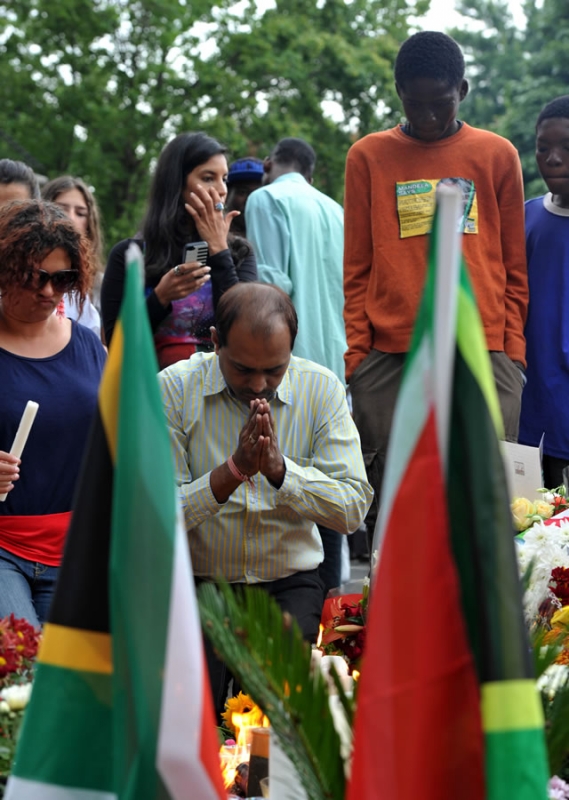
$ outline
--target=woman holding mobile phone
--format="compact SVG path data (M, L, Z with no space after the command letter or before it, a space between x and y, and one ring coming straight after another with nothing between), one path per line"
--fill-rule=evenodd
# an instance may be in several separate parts
M212 349L209 328L213 325L216 305L223 292L238 282L255 281L257 277L256 261L251 245L245 240L229 233L230 224L238 212L223 213L227 192L226 181L228 169L224 146L204 133L183 133L174 138L164 149L159 157L150 191L148 206L140 238L136 238L144 252L147 307L160 369L190 356L195 351ZM110 254L101 293L103 324L107 343L111 340L123 293L126 250L131 239L116 244ZM186 245L199 242L208 253L204 264L197 260L184 263Z

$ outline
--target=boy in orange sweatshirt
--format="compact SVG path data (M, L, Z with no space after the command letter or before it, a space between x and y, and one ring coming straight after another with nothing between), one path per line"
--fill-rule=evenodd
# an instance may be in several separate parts
M472 127L457 119L459 105L468 92L463 54L455 41L446 34L426 31L411 36L401 47L395 63L395 83L408 122L361 139L349 150L346 167L344 286L347 341L346 376L352 395L354 417L359 430L370 483L379 497L393 411L426 273L427 241L432 219L436 186L441 180L460 184L465 200L463 249L485 330L508 440L517 441L525 352L524 328L528 299L524 230L524 203L521 167L516 149L505 139L495 134ZM374 526L373 509L367 525Z

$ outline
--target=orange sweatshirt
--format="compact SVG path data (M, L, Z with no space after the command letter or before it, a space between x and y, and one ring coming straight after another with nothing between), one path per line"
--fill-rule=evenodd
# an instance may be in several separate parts
M344 314L347 336L346 370L347 380L372 348L387 352L407 352L425 278L428 240L427 234L434 207L434 187L441 178L459 178L471 206L463 239L463 249L483 323L489 350L505 351L511 359L525 363L525 341L523 333L527 310L528 294L524 226L524 202L521 169L517 151L507 140L487 131L474 128L464 123L456 134L433 143L426 143L408 136L399 127L369 135L356 142L349 151L346 166L344 276L345 305Z

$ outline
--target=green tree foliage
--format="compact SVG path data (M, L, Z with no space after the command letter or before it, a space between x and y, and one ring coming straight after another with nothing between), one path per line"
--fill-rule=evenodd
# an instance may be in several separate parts
M543 193L547 189L539 174L535 160L535 124L540 110L548 102L558 96L569 94L569 52L567 48L569 33L569 4L563 0L545 0L540 8L535 0L531 0L525 5L528 21L524 44L524 74L518 85L515 102L510 105L505 116L503 130L519 149L525 174L527 197L533 197Z
M345 156L352 141L362 135L392 124L400 107L393 85L393 63L399 46L409 33L409 6L406 0L327 0L277 0L276 7L259 16L250 15L247 26L238 26L229 16L221 23L217 38L218 50L211 60L224 68L225 80L219 84L215 70L204 76L203 85L219 113L224 138L233 142L236 150L264 156L278 139L284 136L299 136L311 142L318 152L317 180L318 186L341 202ZM419 2L416 11L425 12L429 3ZM328 115L333 106L334 120Z
M0 57L0 98L4 111L1 130L33 156L34 166L52 177L65 171L83 176L96 188L111 240L135 232L146 190L149 164L169 134L168 125L177 113L181 125L193 123L186 99L197 83L187 64L177 63L178 50L185 49L190 53L197 45L197 37L188 33L194 22L209 13L209 3L187 5L171 0L150 2L117 0L19 0L0 5L0 19L4 24ZM12 158L20 155L6 145L3 152Z
M0 100L3 110L0 126L0 156L23 159L50 178L66 172L82 176L95 188L110 244L137 231L145 201L152 164L165 143L179 131L204 129L228 144L232 156L251 154L266 155L276 140L287 135L299 135L313 143L319 157L317 185L341 201L345 153L354 138L392 123L399 107L393 89L392 66L397 47L408 36L411 13L425 14L430 0L418 0L414 6L403 0L277 0L276 7L260 11L254 0L209 2L205 0L9 0L0 4Z
M569 4L564 0L526 0L524 7L527 23L524 30L516 28L505 0L463 0L459 10L469 21L467 25L451 32L464 49L469 63L468 71L471 84L471 93L464 103L461 111L463 118L474 125L491 129L510 139L519 150L524 173L526 197L533 197L545 192L545 186L539 175L535 161L535 123L540 110L545 104L557 96L569 93L569 51L566 44L569 39Z
M523 60L522 33L514 24L507 0L463 0L458 5L458 11L468 20L466 27L450 31L451 35L459 42L465 54L470 91L461 108L461 115L474 125L495 131L513 99L512 88L519 76L520 64Z

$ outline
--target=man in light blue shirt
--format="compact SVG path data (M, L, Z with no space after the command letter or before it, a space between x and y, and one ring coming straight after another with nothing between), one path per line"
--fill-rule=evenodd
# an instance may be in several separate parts
M344 384L344 354L347 347L343 316L343 210L340 205L311 185L316 157L313 148L301 139L288 138L280 141L264 163L264 186L250 195L245 211L247 235L257 254L259 281L280 286L291 298L298 313L299 331L293 354L316 362L334 372Z
M312 179L316 158L313 148L301 138L286 138L280 140L264 163L264 186L250 195L245 211L247 236L256 251L259 281L276 285L290 296L298 313L299 331L293 351L294 356L306 358L328 368L345 384L344 355L347 348L343 314L344 297L343 290L343 209L339 204L312 186ZM325 555L321 575L328 589L340 585L342 537L337 533L319 524Z

